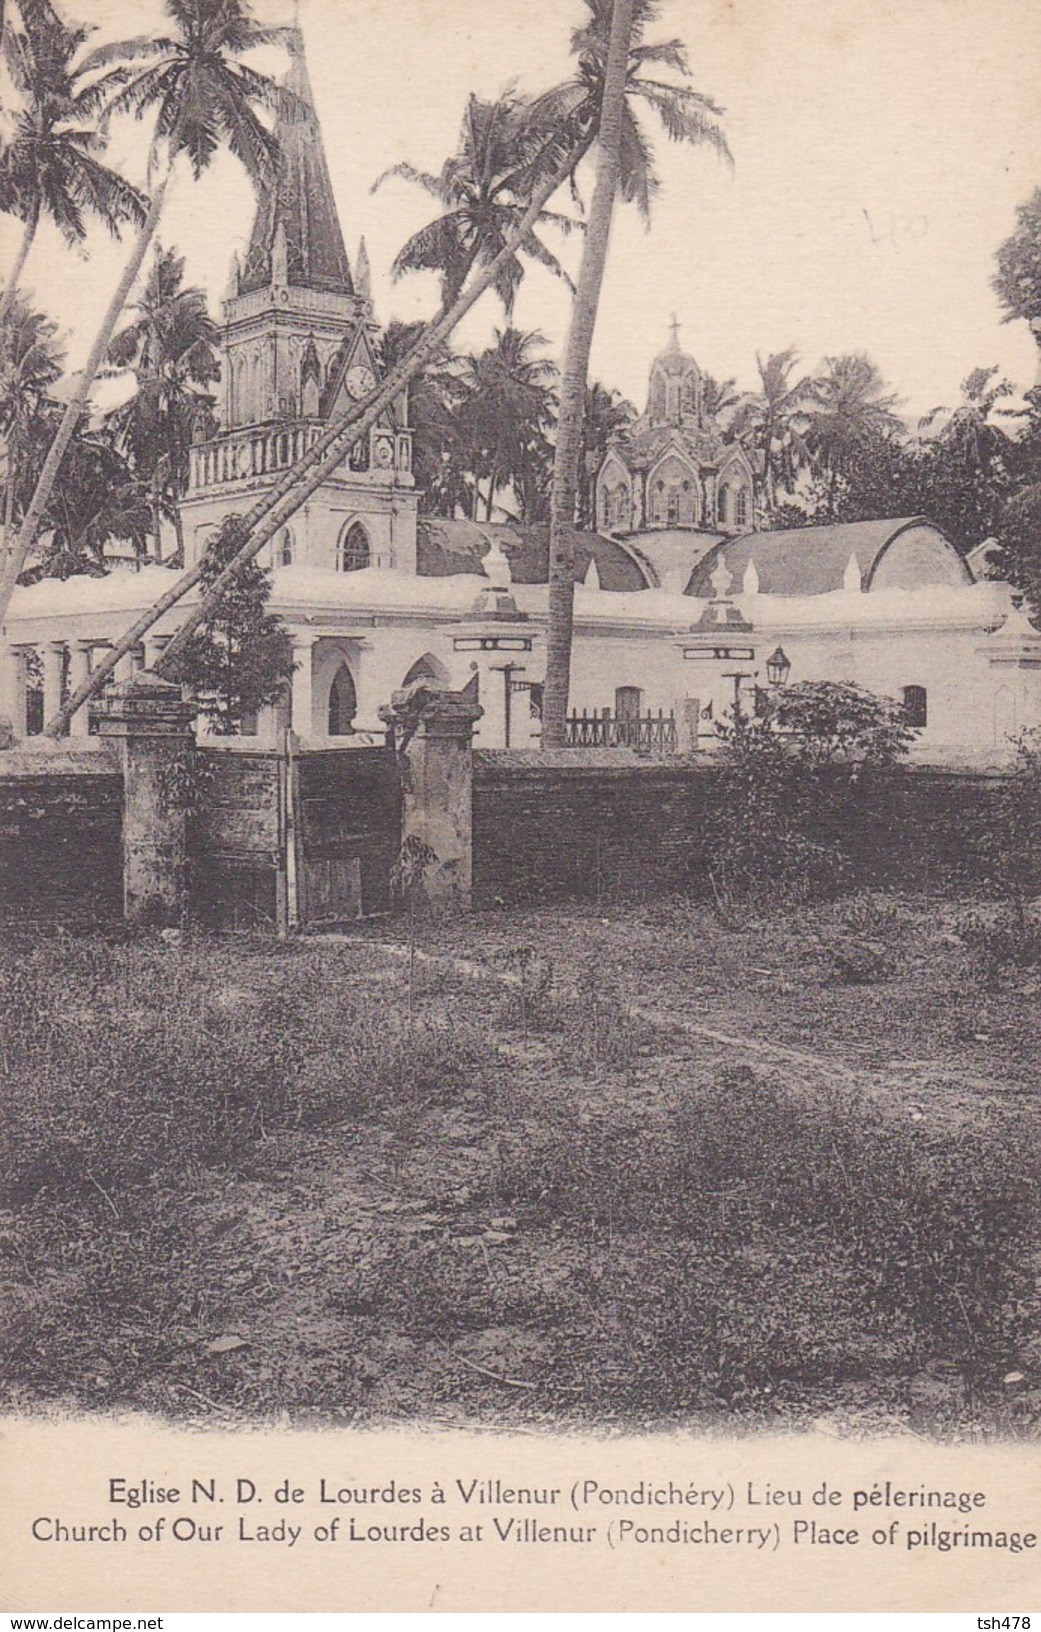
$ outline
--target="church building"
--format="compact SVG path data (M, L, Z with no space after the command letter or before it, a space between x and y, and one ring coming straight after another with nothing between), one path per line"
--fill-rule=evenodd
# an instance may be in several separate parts
M678 337L679 325L674 318L669 343L651 364L646 410L612 443L598 474L596 492L597 525L606 533L635 535L672 529L706 533L742 532L756 525L757 474L740 444L720 428L705 401L703 375L694 358L681 350Z
M656 715L676 723L667 743L677 752L712 748L716 723L742 693L789 678L849 680L904 699L920 727L918 754L939 764L1007 760L1014 733L1041 722L1041 639L1001 583L978 581L945 535L924 516L779 532L758 530L760 472L709 412L698 362L681 349L675 320L669 342L650 366L646 411L610 445L595 482L597 530L574 537L576 588L571 704L581 715L627 722ZM528 747L539 741L538 696L545 670L548 540L536 528L419 516L406 391L277 536L261 563L272 571L271 605L292 636L295 669L285 699L254 722L258 740L342 745L379 740L380 707L417 676L458 687L477 681L483 713L475 738L480 747ZM384 366L364 244L348 259L298 31L291 40L290 105L279 115L280 171L258 200L249 243L234 263L222 314L219 430L194 446L182 510L186 565L197 561L223 517L247 512L283 476L349 402L367 395ZM171 585L169 569L154 567L18 586L4 625L3 708L19 739L37 733L104 650ZM115 675L153 665L183 615L174 606ZM82 709L71 723L71 736L87 747L91 722Z

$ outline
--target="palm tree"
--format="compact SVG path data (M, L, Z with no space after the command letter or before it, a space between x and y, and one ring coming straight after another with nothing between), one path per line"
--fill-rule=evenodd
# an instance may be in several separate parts
M98 72L98 83L110 93L105 117L125 112L156 117L149 167L150 175L163 157L163 167L133 249L47 455L31 501L8 555L0 595L0 622L5 616L10 597L44 514L67 449L86 408L93 382L106 356L118 322L156 232L178 160L184 155L197 179L225 143L254 179L274 169L278 145L256 111L278 105L283 95L271 80L236 60L255 47L284 38L284 31L262 28L254 22L248 0L164 0L173 27L170 36L143 37L99 49L80 65L84 73ZM134 72L131 63L145 64Z
M998 365L973 369L961 385L962 400L956 408L936 407L919 421L920 430L930 430L940 420L939 439L952 449L957 451L967 464L979 468L986 466L993 457L1002 455L1007 450L1010 438L991 418L995 413L1015 417L1017 412L999 408L998 404L1016 393L1013 384L1006 378L995 378L999 373Z
M1012 383L1001 376L996 366L973 369L961 384L961 401L956 408L936 408L920 420L919 430L929 432L938 425L936 433L908 447L908 464L920 482L922 495L917 507L939 522L961 548L970 548L1000 527L1002 512L1015 483L1016 465L1022 461L1023 439L1014 440L997 420L1022 418L1021 411L999 406L1015 393Z
M39 561L22 577L67 576L76 571L99 571L109 537L131 542L140 554L148 524L147 494L104 429L73 438L61 481L53 493L42 523L46 542ZM64 353L57 339L56 325L17 296L9 309L0 345L0 443L6 450L2 510L7 531L30 496L61 410L50 391L63 372Z
M532 475L530 465L534 449L552 419L554 404L553 383L558 372L550 359L532 354L547 343L544 334L509 327L495 330L493 344L480 353L463 359L459 378L465 394L458 410L460 443L472 477L471 514L478 521L483 499L486 519L492 521L496 493L501 487ZM487 481L487 491L482 495L481 481Z
M705 416L718 424L740 406L741 399L736 390L736 381L733 377L720 381L706 371L702 376L702 403Z
M508 90L491 103L470 95L462 124L459 145L436 175L401 162L376 179L372 191L393 176L411 181L436 199L443 212L406 242L391 265L395 278L414 271L436 271L440 276L442 309L454 303L474 267L493 263L525 212L530 189L532 159L545 145L529 128L527 106ZM500 266L493 284L509 318L524 271L517 257L509 256ZM567 281L567 275L559 262L532 229L523 238L521 251ZM553 224L567 232L576 224L568 217L544 209L537 218L540 224Z
M408 387L408 419L412 429L412 470L421 494L420 506L442 516L453 516L457 507L465 504L466 488L460 464L457 411L465 391L458 374L460 362L446 342L412 378ZM419 341L425 326L421 321L406 323L392 320L384 331L380 345L380 360L385 371L392 371L407 357Z
M235 578L336 470L356 443L361 442L412 381L441 351L452 332L487 290L494 286L506 261L525 251L531 234L553 194L569 180L595 141L595 126L578 122L567 127L550 127L539 135L537 143L524 137L529 158L516 177L527 201L523 214L507 234L497 255L477 268L449 308L442 308L424 328L414 345L367 395L347 407L287 473L272 485L243 517L232 519L237 545L217 576L208 581L197 605L190 610L156 666L156 673L170 672L196 629L205 623ZM49 735L59 735L74 712L100 691L118 661L135 647L156 622L204 578L204 558L187 570L147 609L99 661L88 680L72 693L46 728Z
M141 224L147 202L137 189L97 158L105 143L98 127L98 117L107 93L80 58L89 29L65 27L49 6L23 4L23 28L9 23L2 33L3 54L22 105L15 119L13 135L0 153L0 210L22 221L22 237L0 301L0 324L14 299L41 220L50 218L68 243L79 243L86 235L86 216L95 216L116 236L124 223Z
M808 423L807 410L810 382L804 377L792 378L798 362L796 348L789 347L779 353L769 354L765 359L757 353L756 362L760 380L760 392L747 395L740 404L731 429L748 451L757 453L762 462L767 510L772 512L776 505L779 487L791 491L808 457L805 435Z
M825 358L826 374L811 381L807 393L809 402L806 444L815 463L825 476L829 509L833 505L839 479L855 465L860 457L884 439L902 431L904 425L896 411L899 398L890 392L876 364L862 353Z
M5 454L3 513L4 537L8 537L19 510L30 496L25 490L33 466L31 454L34 446L38 444L53 407L50 389L63 373L64 353L57 340L57 324L33 309L17 293L8 307L0 332L0 442Z
M636 409L617 389L608 387L599 382L594 382L586 388L583 417L580 471L586 477L579 487L577 516L579 528L596 528L596 508L595 497L596 479L612 440L636 418Z
M70 445L60 481L52 494L36 549L41 559L22 576L25 583L44 576L65 578L78 573L98 573L105 569L105 548L112 539L131 544L137 562L145 555L152 517L148 485L138 479L104 427L86 434L77 434Z
M205 389L219 378L220 366L217 355L218 329L207 310L205 293L198 287L184 287L184 260L175 250L158 249L141 299L133 306L134 319L115 336L108 353L111 372L131 371L136 378L136 394L108 417L122 450L132 459L136 474L149 485L155 558L161 562L161 521L169 515L177 532L178 554L184 555L178 502L188 486L190 450L201 417L208 417L214 399Z
M729 159L729 150L718 122L719 108L699 92L648 76L647 67L653 63L684 75L689 73L686 51L680 41L644 44L644 30L659 13L655 0L588 0L589 21L571 39L578 63L577 75L537 102L532 116L566 128L577 122L579 129L594 123L598 133L598 166L563 367L551 506L548 643L542 738L545 747L564 746L569 685L574 593L573 534L588 366L616 196L635 202L646 219L658 183L653 171L651 149L630 102L641 101L657 113L671 140L710 145Z

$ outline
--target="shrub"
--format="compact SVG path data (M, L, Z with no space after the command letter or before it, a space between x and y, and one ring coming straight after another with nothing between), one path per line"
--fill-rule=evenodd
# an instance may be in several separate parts
M907 754L916 733L909 723L904 704L851 683L809 680L780 691L767 706L766 718L776 731L785 735L787 752L797 761L814 766L840 763L856 767L861 771L891 767Z
M1041 732L1026 733L1018 739L1012 774L1000 786L982 839L985 877L998 896L1009 902L1020 922L1024 922L1027 901L1041 892Z
M741 900L752 897L761 905L824 899L852 886L856 878L857 831L877 784L907 751L914 735L901 704L853 685L808 681L762 700L756 715L739 714L720 731L723 738L716 795L702 837L717 906L728 915Z

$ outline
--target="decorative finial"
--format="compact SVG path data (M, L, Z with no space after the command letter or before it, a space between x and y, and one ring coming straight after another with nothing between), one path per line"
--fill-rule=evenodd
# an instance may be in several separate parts
M482 559L484 575L489 579L492 589L499 591L508 591L512 582L512 572L509 561L496 537L492 536L489 540L489 547Z
M850 555L843 577L843 588L850 592L861 592L863 587L861 570L855 553Z
M750 556L744 572L742 583L742 592L746 595L758 595L760 588L760 581L754 557Z
M731 590L733 582L733 575L728 568L723 556L721 554L710 577L710 582L713 589L715 599L721 600L727 598Z
M670 329L670 345L673 350L679 350L679 333L680 325L677 317L674 311L669 327Z
M356 264L355 284L360 297L366 300L371 299L371 268L365 239L363 235L359 243Z

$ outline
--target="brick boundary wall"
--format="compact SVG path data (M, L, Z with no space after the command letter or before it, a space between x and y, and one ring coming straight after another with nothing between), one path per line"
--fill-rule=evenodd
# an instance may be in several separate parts
M122 916L122 840L123 778L117 763L103 753L39 755L9 752L0 757L0 924L7 927L37 925L88 927L118 925Z
M709 764L686 761L636 762L625 750L603 754L576 749L553 755L484 750L474 752L473 821L474 904L479 907L571 899L611 902L679 891L708 896L710 857L701 836L717 773ZM1005 779L1000 775L904 766L873 793L827 802L816 834L822 842L839 843L850 859L858 883L882 887L967 887L981 877L984 841L992 801Z
M696 840L713 782L712 771L686 763L660 764L638 762L627 752L572 750L558 755L480 751L474 753L473 818L474 903L477 907L570 899L616 901L696 887L705 865Z
M702 761L638 761L626 750L571 750L558 754L480 750L473 752L473 902L478 908L574 899L608 903L679 892L708 897L708 854L702 837L717 772ZM122 919L123 778L117 756L99 750L42 754L13 751L0 756L0 925L113 925ZM868 798L828 800L818 831L821 840L841 843L863 885L928 888L969 887L982 876L992 802L1005 780L1000 774L906 767ZM232 756L205 749L197 751L201 797L192 825L191 904L194 915L216 927L274 929L282 920L277 756Z

